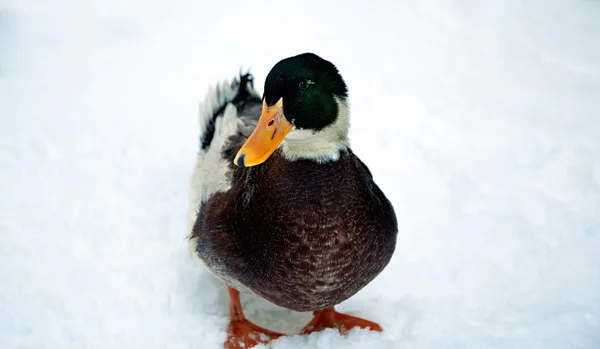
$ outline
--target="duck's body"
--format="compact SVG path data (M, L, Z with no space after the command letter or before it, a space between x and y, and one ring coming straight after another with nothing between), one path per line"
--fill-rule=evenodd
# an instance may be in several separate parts
M213 272L228 283L251 291L280 306L299 311L317 310L340 303L354 294L380 273L389 260L394 250L395 238L391 207L379 189L372 181L369 171L351 151L343 151L338 161L322 164L308 160L288 161L277 150L265 164L246 169L232 168L233 186L228 192L214 194L203 207L194 228L194 235L198 237L195 249L199 256Z
M347 141L348 121L347 114L334 118L329 124L316 130L291 129L289 138L265 157L261 153L254 158L262 158L255 166L249 167L245 161L253 161L253 150L244 149L260 136L249 135L253 129L260 130L263 121L265 130L272 132L268 137L261 136L260 141L268 142L284 132L276 115L267 125L263 118L268 113L273 113L267 102L254 91L249 75L245 75L231 84L218 86L202 116L204 127L202 147L192 179L190 210L191 250L211 272L232 288L253 293L283 307L299 311L317 311L331 307L349 298L375 278L387 265L394 251L397 231L396 219L392 205L374 182L369 170L351 150ZM336 96L337 113L347 113L345 100Z

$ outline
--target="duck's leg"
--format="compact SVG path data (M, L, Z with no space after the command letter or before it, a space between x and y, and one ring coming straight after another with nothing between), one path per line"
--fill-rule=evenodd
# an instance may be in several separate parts
M260 327L252 323L245 318L242 309L239 296L239 291L231 287L228 287L230 298L230 322L227 333L227 339L224 345L225 349L247 349L261 343L266 343L283 335Z
M314 332L320 331L326 328L335 328L343 333L355 327L364 328L369 328L375 331L381 332L382 330L381 326L373 322L367 320L352 316L336 312L333 307L332 307L321 310L314 311L314 318L301 332L301 334L308 334Z

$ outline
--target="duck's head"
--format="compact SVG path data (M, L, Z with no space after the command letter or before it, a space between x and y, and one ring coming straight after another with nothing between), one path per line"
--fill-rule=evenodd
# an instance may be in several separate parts
M311 52L280 60L270 71L265 81L262 112L256 128L235 157L234 162L237 166L248 167L260 164L267 160L279 146L282 150L282 154L289 160L309 159L320 163L337 160L340 152L348 146L349 117L347 103L347 86L335 66Z

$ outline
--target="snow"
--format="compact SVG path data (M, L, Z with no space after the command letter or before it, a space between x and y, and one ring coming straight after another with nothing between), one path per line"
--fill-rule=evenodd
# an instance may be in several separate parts
M365 161L397 210L400 230L396 255L381 276L337 309L381 323L384 333L356 330L344 337L333 331L278 339L270 348L599 348L600 344L600 46L600 1L468 1L361 2L327 3L308 1L292 3L261 1L193 1L143 2L139 0L83 1L51 1L16 0L0 3L0 184L0 348L222 348L228 319L227 292L188 256L186 238L187 187L196 152L198 104L210 85L235 75L241 67L252 69L260 90L266 74L279 59L310 50L335 63L349 83L352 117L351 142L356 153ZM310 320L310 314L292 313L247 296L243 298L246 314L260 325L292 333Z

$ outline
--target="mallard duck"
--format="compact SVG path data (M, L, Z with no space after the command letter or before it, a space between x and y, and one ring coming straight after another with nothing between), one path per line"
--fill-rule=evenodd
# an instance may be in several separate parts
M191 253L215 276L228 287L230 298L230 320L225 349L248 348L283 335L252 324L244 316L239 297L239 291L257 295L279 306L293 310L314 312L314 319L300 332L306 334L329 327L345 331L357 327L380 331L381 327L374 322L336 312L334 306L351 297L375 278L388 264L395 250L397 231L397 222L393 206L374 181L369 169L351 150L348 137L350 123L347 86L335 65L311 52L280 60L267 75L262 97L254 88L252 75L244 74L230 82L219 84L208 93L200 117L201 131L200 148L191 180L189 220L189 245Z

